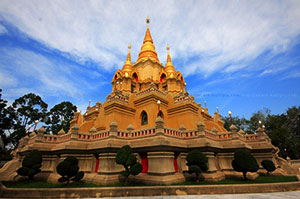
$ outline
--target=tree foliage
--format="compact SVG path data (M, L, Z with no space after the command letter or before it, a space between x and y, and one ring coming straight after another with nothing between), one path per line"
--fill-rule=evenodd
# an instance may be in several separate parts
M70 102L65 101L56 105L52 108L50 110L48 114L48 119L46 123L46 124L50 125L47 128L51 130L53 134L57 134L62 128L65 132L68 132L70 127L70 122L73 118L74 114L76 111L76 106L75 106Z
M233 117L233 122L237 127L239 129L243 129L247 133L255 133L258 126L258 122L261 121L265 126L266 133L271 138L272 144L280 149L279 155L285 158L288 156L292 159L300 159L300 106L294 106L287 109L286 113L276 115L271 113L269 109L265 108L253 114L249 120L245 119L246 118ZM224 126L229 132L230 122L230 117L223 117Z
M7 106L7 101L3 99L2 98L2 93L1 95L2 89L0 89L0 135L3 141L4 146L6 146L10 141L8 136L9 130L10 132L12 128L13 130L13 109Z
M116 156L116 158L115 160L117 164L121 164L125 169L121 174L125 177L125 184L127 183L129 175L138 175L142 170L142 166L137 160L136 156L133 153L132 155L132 150L130 146L129 145L125 145L119 150Z
M239 149L235 151L234 155L234 159L232 162L232 166L235 171L242 172L243 174L244 179L247 180L246 174L248 173L246 172L256 172L259 168L259 167L256 160L251 154L249 150L241 149Z
M26 176L31 180L35 179L34 178L34 175L39 174L37 173L41 172L40 168L42 163L42 155L40 151L35 149L35 150L30 151L24 158L22 163L22 167L17 170L17 173L22 176Z
M9 138L8 138L11 144L15 147L17 146L19 140L26 135L26 128L28 128L28 125L33 125L36 120L41 120L42 122L45 118L47 113L47 109L48 105L41 99L41 97L32 93L29 93L15 100L10 108L11 112L11 117L13 121L13 131L9 133Z
M199 150L193 150L189 152L186 158L187 162L188 170L189 173L195 173L196 177L196 181L199 181L199 174L208 170L208 165L207 167L208 160L206 156Z
M274 171L276 168L272 160L263 160L261 163L261 164L263 167L263 168L267 170L267 175L269 175L269 173Z
M79 181L84 177L84 173L83 171L79 171L78 161L77 158L70 156L63 161L58 164L56 168L57 169L57 173L62 176L62 177L57 180L62 183L67 181L67 185L70 181L70 180L78 182Z

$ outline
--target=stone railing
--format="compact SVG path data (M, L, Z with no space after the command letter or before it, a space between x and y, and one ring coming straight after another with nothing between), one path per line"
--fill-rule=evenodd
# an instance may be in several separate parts
M136 95L137 97L142 96L151 92L154 92L160 95L164 96L168 95L166 93L152 86L149 87L151 88L148 88L139 92L136 93Z
M122 94L122 92L120 91L116 91L115 93L108 95L106 99L108 102L115 101L123 102L124 103L128 103L129 96Z
M149 128L145 129L142 129L130 132L128 131L118 131L117 133L117 137L122 138L136 138L147 137L155 135L155 128Z
M223 133L219 133L215 136L217 136L217 139L221 140L225 140L232 139L232 135L231 132L221 132Z
M185 95L181 95L179 96L175 96L174 98L174 102L175 104L179 103L188 102L193 102L194 101L194 97L192 96Z
M230 140L236 139L245 142L268 141L267 137L257 134L248 134L236 132L236 126L231 126L231 131L227 132L219 132L214 128L210 131L204 128L204 124L201 123L197 124L197 129L191 130L187 130L182 124L179 129L174 129L165 127L163 119L159 117L155 120L157 126L148 128L135 130L132 125L128 126L127 130L122 130L118 129L118 125L115 121L110 124L110 130L97 131L94 127L88 132L79 132L79 127L77 126L72 127L71 131L67 134L52 135L48 134L44 134L44 132L39 132L36 134L32 134L24 140L22 145L31 144L35 142L54 143L60 143L70 141L72 140L88 142L92 142L104 139L116 138L119 139L137 139L155 136L158 135L163 135L163 136L186 140L186 139L205 138L217 141Z
M59 135L44 134L42 141L42 142L53 143L58 143L59 141Z

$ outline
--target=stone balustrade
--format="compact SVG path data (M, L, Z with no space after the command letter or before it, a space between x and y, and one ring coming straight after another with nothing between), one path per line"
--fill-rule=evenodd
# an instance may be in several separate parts
M102 131L85 133L87 132L78 132L78 134L74 134L70 133L66 134L58 135L43 134L41 142L48 143L59 143L66 142L72 139L80 141L90 142L97 141L103 139L108 139L112 136L118 139L139 139L143 138L157 135L156 132L163 132L161 134L167 137L170 137L178 139L187 139L202 138L206 138L218 141L225 140L232 140L234 135L230 132L217 132L206 130L197 129L191 130L185 130L185 128L179 129L175 129L164 127L162 124L158 129L154 127L142 129L134 130L133 129L127 130L121 130L117 129L117 125L115 130L111 131L113 129ZM237 134L237 139L238 139L244 142L248 142L259 141L260 137L256 134ZM35 134L27 138L29 139L28 144L31 144L37 141L38 136Z
M158 94L163 96L167 96L168 95L164 92L154 87L149 87L151 88L148 88L139 92L136 93L137 98L138 97L142 96L151 92L154 92Z
M122 92L118 91L117 91L113 94L108 95L106 99L107 101L108 102L117 101L125 103L128 103L129 96L122 94Z

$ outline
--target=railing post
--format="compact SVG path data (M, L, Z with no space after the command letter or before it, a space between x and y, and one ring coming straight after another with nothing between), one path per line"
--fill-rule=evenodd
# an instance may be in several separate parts
M118 124L115 120L111 122L110 127L109 137L117 137L118 125Z
M199 137L205 136L205 127L204 123L202 123L201 119L197 124L197 130L199 134Z
M71 132L71 140L78 140L79 127L77 123L74 123L76 124L72 127Z
M42 142L45 131L44 127L42 126L41 128L37 130L37 135L36 142Z
M129 137L133 136L131 135L133 130L134 130L134 128L132 124L129 124L127 128L128 133L128 137Z
M232 139L238 139L237 128L233 123L230 127L230 130L232 135Z
M259 138L259 140L265 140L265 136L264 129L260 127L258 127L257 130Z
M158 116L155 121L156 125L155 129L156 127L156 135L163 135L164 133L164 120L159 116Z

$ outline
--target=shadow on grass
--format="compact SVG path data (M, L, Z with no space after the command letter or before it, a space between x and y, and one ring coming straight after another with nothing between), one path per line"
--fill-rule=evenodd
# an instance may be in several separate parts
M55 184L43 181L33 181L26 180L22 181L9 181L3 182L4 185L9 188L73 188L96 187L110 187L143 186L150 186L142 183L129 182L128 184L124 185L124 183L118 183L107 185L99 185L83 182L74 182L67 184ZM233 184L245 184L268 183L290 182L294 182L298 180L297 179L296 176L261 176L253 180L244 180L239 178L227 179L216 182L201 181L197 183L193 181L188 181L180 183L172 184L173 185L210 185ZM149 185L152 186L159 186L157 185Z

